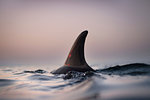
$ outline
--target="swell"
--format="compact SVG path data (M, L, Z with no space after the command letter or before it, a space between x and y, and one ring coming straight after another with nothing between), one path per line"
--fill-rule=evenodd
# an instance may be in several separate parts
M123 66L118 65L113 67L106 68L104 69L98 70L96 71L103 74L114 75L130 75L134 76L141 75L150 75L150 65L142 63L132 63L134 64L121 65Z

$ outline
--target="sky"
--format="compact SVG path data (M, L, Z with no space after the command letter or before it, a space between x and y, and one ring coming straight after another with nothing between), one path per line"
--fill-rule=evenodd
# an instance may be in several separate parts
M149 62L150 56L150 0L0 0L0 64L8 64L14 63L18 64L23 63L36 63L40 62L47 63L53 63L63 64L65 61L73 43L76 38L82 31L87 30L89 33L86 40L85 49L85 54L87 61L91 64L95 64L100 63L103 61L110 60L116 62L120 60L127 62Z

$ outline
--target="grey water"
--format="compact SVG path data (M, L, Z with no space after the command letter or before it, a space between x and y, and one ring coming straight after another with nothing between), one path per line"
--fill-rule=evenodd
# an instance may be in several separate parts
M150 65L142 63L135 63L133 64L119 65L103 67L99 65L94 65L90 67L92 67L97 71L95 72L88 72L84 73L76 72L68 72L67 74L63 75L54 75L49 73L60 66L38 65L33 65L35 66L28 65L4 66L0 66L0 100L150 100Z

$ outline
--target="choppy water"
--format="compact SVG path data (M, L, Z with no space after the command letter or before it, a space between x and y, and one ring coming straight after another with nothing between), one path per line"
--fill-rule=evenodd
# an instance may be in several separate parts
M84 73L74 72L70 72L65 75L54 75L50 73L54 68L55 70L55 66L0 66L0 100L150 100L150 65L142 64L129 64L127 65L110 67L106 68L100 69L101 66L90 66L93 67L97 70L95 73L90 72Z

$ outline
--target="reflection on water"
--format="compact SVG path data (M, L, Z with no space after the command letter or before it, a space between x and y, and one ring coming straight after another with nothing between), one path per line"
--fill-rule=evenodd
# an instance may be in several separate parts
M67 74L72 77L69 77L69 79L67 75L54 75L50 73L52 70L50 66L16 66L12 67L8 66L1 66L0 69L0 100L100 100L150 100L150 74L149 76L150 70L150 66L144 65L140 65L134 64L136 65L121 66L113 67L105 69L98 70L97 72L92 74L86 73L82 73L72 72ZM137 71L144 72L148 72L145 74L137 74L131 75L130 72L135 72Z

